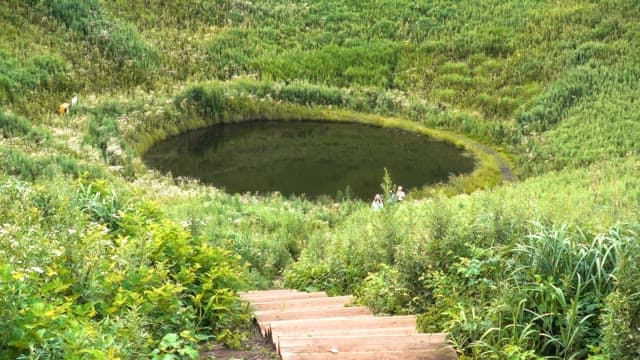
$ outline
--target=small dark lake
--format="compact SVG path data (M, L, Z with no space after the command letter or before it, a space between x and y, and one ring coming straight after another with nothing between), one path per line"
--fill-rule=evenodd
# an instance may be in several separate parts
M305 194L309 197L324 195L334 196L349 187L352 194L361 199L368 200L381 191L380 187L385 167L390 171L394 183L404 186L408 191L449 179L450 174L470 173L474 166L474 160L452 144L404 131L375 127L366 125L323 122L295 122L257 121L222 125L185 133L158 143L145 154L143 159L149 167L172 173L173 176L184 176L196 178L232 193L278 191L286 195Z

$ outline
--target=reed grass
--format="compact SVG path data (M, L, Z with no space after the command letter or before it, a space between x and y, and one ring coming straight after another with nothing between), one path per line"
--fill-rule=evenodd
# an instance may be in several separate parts
M240 345L246 310L233 293L248 279L254 287L286 286L354 293L380 311L418 313L423 330L448 331L462 358L505 358L630 359L639 357L638 208L638 79L640 72L640 6L633 0L544 2L535 0L415 3L407 0L356 2L205 1L5 0L0 7L0 101L0 329L0 358L66 358L76 353L101 358L194 357L199 344L211 333L230 345ZM422 201L409 201L372 215L366 204L350 201L288 199L278 196L231 195L191 181L150 175L136 158L155 142L181 132L218 123L261 119L351 121L409 130L444 139L473 153L479 164L473 174L424 192ZM63 118L57 114L58 105L80 94L81 105ZM506 168L514 168L521 182L500 181Z

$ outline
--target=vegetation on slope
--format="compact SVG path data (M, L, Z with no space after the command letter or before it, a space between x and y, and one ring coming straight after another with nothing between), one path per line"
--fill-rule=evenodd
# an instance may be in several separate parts
M0 221L0 308L0 358L195 358L201 341L212 336L226 344L239 346L246 313L235 292L246 287L267 287L279 282L300 288L353 293L378 312L421 314L423 330L448 332L462 357L525 359L550 358L596 359L640 357L640 284L638 280L638 167L640 48L640 6L633 0L548 2L535 0L458 2L442 0L421 4L409 1L192 1L8 0L0 5ZM523 182L454 197L435 191L428 198L396 205L373 215L365 204L349 201L289 199L226 194L193 182L167 179L147 172L138 156L154 142L187 129L249 118L352 118L361 117L384 125L400 117L422 126L456 132L510 152ZM496 163L479 181L453 180L461 192L493 185ZM81 104L64 117L54 114L58 105L79 93Z

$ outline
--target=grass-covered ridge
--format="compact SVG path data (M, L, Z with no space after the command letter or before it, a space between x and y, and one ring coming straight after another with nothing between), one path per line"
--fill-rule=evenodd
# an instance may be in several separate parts
M638 257L639 144L640 4L631 0L593 1L483 0L464 3L442 0L421 4L409 1L207 1L6 0L0 8L0 260L0 358L195 358L204 338L240 345L246 316L235 292L239 289L278 285L352 293L378 312L420 313L424 331L448 331L461 357L507 359L620 359L640 357ZM356 119L448 136L454 143L491 152L477 178L454 179L451 185L459 193L485 187L469 195L434 191L425 200L411 201L372 214L366 203L228 194L182 179L169 179L147 172L138 156L155 141L180 132L219 122L258 119ZM494 188L500 166L493 152L507 154L522 181ZM79 105L63 118L56 114L58 105L79 94Z

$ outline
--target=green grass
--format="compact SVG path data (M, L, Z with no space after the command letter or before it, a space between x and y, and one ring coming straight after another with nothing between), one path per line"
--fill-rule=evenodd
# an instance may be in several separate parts
M0 231L0 358L68 358L76 353L88 358L194 358L203 337L238 346L245 317L236 289L281 285L353 294L378 312L419 313L423 330L449 332L461 358L536 358L610 359L639 357L638 210L638 79L640 75L640 6L633 0L590 1L486 0L464 3L442 0L421 4L409 1L203 1L7 0L0 7ZM155 142L187 130L218 123L256 119L354 121L409 130L444 138L473 152L481 163L471 176L451 179L448 184L411 194L409 201L372 215L367 203L227 194L186 179L171 179L147 172L138 157ZM58 105L78 94L80 104L64 117L57 115ZM499 185L502 170L510 164L521 181ZM564 266L547 268L550 258Z

